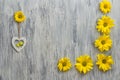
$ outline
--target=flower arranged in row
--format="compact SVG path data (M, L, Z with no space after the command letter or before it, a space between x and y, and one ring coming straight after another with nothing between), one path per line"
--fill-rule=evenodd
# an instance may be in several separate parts
M97 31L100 32L100 37L97 38L99 39L96 39L94 43L96 48L99 48L97 49L101 52L105 51L109 51L111 49L112 45L112 39L110 37L111 28L114 27L115 23L114 25L114 21L111 17L107 16L108 15L106 14L110 12L112 7L110 2L107 0L102 0L102 2L100 2L100 7L99 5L100 10L104 15L99 19L98 19L96 27Z
M111 49L113 42L112 44L112 39L110 37L111 28L113 28L115 26L114 21L111 17L107 16L107 12L108 14L110 12L112 7L110 2L107 0L102 0L102 2L100 2L100 7L99 5L100 10L103 14L103 16L99 19L98 19L96 28L99 33L100 31L100 36L95 40L94 44L96 48L99 48L97 49L101 52L108 51ZM99 54L97 55L98 61L96 63L99 67L99 69L104 71L104 72L112 68L109 66L114 63L113 62L112 56L107 56L104 54Z
M94 65L93 61L89 55L83 55L81 56L80 56L77 58L76 59L75 67L76 69L77 70L81 73L85 74L91 70L93 69L93 65ZM101 70L105 72L109 70L110 68L111 70L111 66L113 63L114 62L112 56L108 55L106 55L102 53L103 54L98 54L97 57L96 65L98 66L99 70ZM57 66L59 71L65 72L71 69L72 68L72 64L69 58L65 57L64 57L60 59L59 58Z

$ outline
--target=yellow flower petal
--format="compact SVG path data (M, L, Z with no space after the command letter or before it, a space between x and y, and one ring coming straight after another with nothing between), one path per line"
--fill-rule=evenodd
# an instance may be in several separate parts
M108 51L112 46L112 41L110 37L111 36L105 35L100 36L96 41L95 39L95 41L94 45L95 43L95 47L97 47L101 52L106 51Z
M113 26L114 28L114 20L112 19L108 16L102 16L102 18L98 19L96 29L97 27L97 30L103 34L108 34L112 31L110 30Z
M23 22L26 18L22 11L18 11L14 13L14 17L15 21L19 23Z
M107 0L102 0L104 1L100 2L100 9L102 13L106 14L110 12L111 11L111 7L112 7L110 2Z
M76 62L75 67L80 73L84 73L85 74L91 70L93 66L93 64L92 60L89 55L85 55L81 56L77 58L76 57Z
M111 69L111 64L112 66L113 62L112 56L108 56L104 54L98 54L97 56L97 60L96 65L98 65L99 69L105 72L105 71L109 71L107 70Z
M58 64L57 66L59 71L64 71L62 72L67 71L72 67L72 66L71 62L69 58L64 57L64 58L59 59Z

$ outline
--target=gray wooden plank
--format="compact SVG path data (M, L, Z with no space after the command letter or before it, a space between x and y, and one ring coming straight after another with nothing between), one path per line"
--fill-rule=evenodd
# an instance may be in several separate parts
M102 14L99 10L98 5L101 0L0 0L0 80L79 80L77 79L84 80L120 80L120 69L119 71L120 63L119 65L120 57L119 59L120 45L119 37L120 31L120 23L119 25L120 19L119 15L120 13L120 6L119 4L120 0L110 0L112 4L112 11L108 15L112 17L115 21L115 26L112 30L111 35L113 41L113 45L112 49L108 52L105 54L111 54L115 60L115 64L113 66L112 70L108 71L109 72L104 73L98 70L97 66L95 65L93 70L87 74L83 75L77 72L74 67L74 65L70 71L64 73L58 72L57 67L57 62L59 58L66 56L70 58L72 62L73 65L75 64L75 59L79 56L86 53L90 55L94 61L96 60L96 56L99 51L94 47L93 43L95 39L99 36L99 34L95 28L96 22L96 20L102 16ZM21 24L22 28L22 36L26 37L27 39L27 44L24 49L20 53L16 53L16 51L12 48L11 43L11 41L12 37L17 36L17 24L14 22L13 17L14 12L18 10L22 10L25 14L27 18L25 22Z

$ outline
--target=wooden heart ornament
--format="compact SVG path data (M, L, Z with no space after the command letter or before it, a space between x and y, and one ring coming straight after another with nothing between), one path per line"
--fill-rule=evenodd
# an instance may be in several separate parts
M26 38L22 37L21 38L15 37L13 37L12 40L12 45L14 49L18 52L19 52L25 47L26 43Z

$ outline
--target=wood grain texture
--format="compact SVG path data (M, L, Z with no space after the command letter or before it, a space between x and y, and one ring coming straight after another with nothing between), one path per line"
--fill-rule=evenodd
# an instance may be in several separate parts
M95 65L93 70L87 74L83 75L77 72L74 67L74 65L70 71L63 73L59 72L56 67L58 59L66 56L70 58L72 62L73 65L75 64L75 59L81 55L86 53L87 54L91 56L95 63L96 59L96 55L100 52L94 47L93 43L95 39L99 36L99 34L95 28L96 22L96 20L102 16L102 14L99 10L98 5L101 0L0 0L0 80L120 80L120 45L120 36L119 38L120 32L120 0L110 0L112 4L112 11L108 15L112 17L115 21L115 26L112 30L111 33L111 37L113 41L113 45L112 49L108 52L105 54L111 54L115 60L115 64L113 66L112 70L108 71L109 72L104 73L98 70L97 66ZM22 10L25 14L27 18L25 22L21 24L22 36L27 38L27 43L25 47L21 52L22 53L16 53L16 51L12 48L11 43L12 37L17 36L17 24L14 22L13 17L14 12L19 10Z

